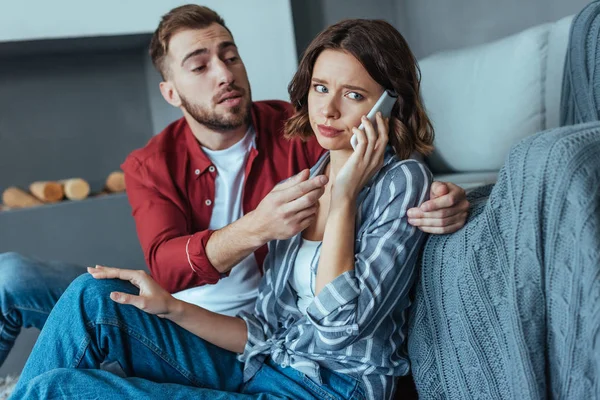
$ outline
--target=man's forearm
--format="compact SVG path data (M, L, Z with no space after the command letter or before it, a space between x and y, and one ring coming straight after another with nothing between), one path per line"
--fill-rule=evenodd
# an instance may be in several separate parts
M215 313L195 305L178 300L174 300L173 307L164 317L199 337L221 348L237 353L243 352L247 342L247 327L245 322L241 318L228 316Z
M247 215L217 231L213 232L208 241L206 247L206 254L209 260L216 270L222 273L227 272L249 255L262 246L267 243L268 239L263 238L253 219L252 213Z

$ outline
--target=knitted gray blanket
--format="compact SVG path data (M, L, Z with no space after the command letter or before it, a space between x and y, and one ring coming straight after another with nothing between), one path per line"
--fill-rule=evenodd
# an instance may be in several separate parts
M600 1L592 1L575 17L571 26L569 42L566 56L561 97L561 109L560 122L561 126L572 125L580 123L600 120L600 40Z
M463 229L452 235L434 235L429 238L423 253L421 276L417 285L409 328L408 347L415 382L421 399L600 399L600 123L595 123L559 128L535 135L522 141L512 149L494 187L488 186L470 194L472 209L467 223Z
M584 8L573 20L565 66L561 104L561 125L569 125L535 135L522 141L511 150L496 185L482 188L468 195L473 206L466 226L456 234L429 237L423 254L421 276L417 285L410 319L408 347L415 382L422 399L600 399L600 121L600 1L594 1Z

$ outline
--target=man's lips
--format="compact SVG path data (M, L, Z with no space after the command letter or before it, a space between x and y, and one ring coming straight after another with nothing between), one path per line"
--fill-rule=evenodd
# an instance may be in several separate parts
M225 93L218 98L217 103L220 104L225 102L229 100L229 101L237 99L240 99L243 95L243 93L239 91L231 91L226 93Z
M326 137L332 138L337 136L344 132L343 130L339 130L325 125L317 125L318 129L321 135L322 135Z

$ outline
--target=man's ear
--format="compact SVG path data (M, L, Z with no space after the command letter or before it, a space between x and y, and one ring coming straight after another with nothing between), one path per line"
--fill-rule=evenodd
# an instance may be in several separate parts
M160 92L165 100L170 104L175 107L180 107L182 103L179 95L175 87L171 81L162 81L159 85Z

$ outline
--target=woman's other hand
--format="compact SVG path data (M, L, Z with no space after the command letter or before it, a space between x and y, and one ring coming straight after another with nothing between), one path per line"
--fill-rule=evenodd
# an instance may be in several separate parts
M119 303L132 305L150 314L154 314L163 318L167 317L174 309L178 301L168 292L161 287L152 277L142 270L129 270L125 269L96 266L96 268L88 267L88 272L96 279L119 279L129 281L140 290L138 296L120 292L112 292L109 297L114 301Z

